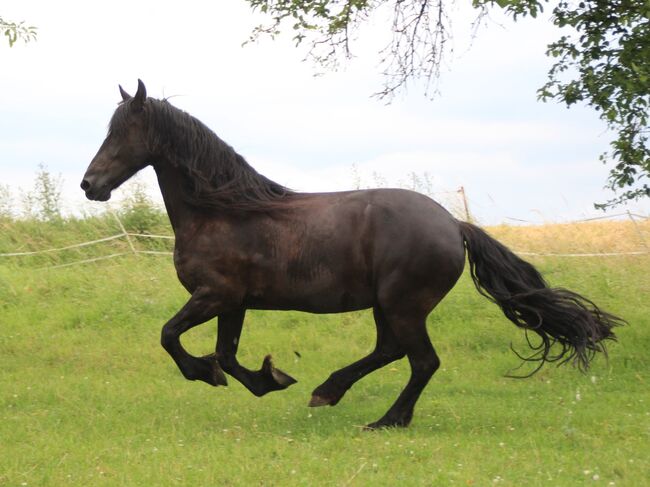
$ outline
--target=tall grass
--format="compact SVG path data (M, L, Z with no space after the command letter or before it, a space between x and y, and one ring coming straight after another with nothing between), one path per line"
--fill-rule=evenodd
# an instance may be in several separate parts
M642 251L650 251L650 219L638 219L634 221L627 219L615 221L594 221L577 223L547 224L522 227L518 226L500 225L489 228L490 232L494 236L513 249L521 251L543 253L616 253Z

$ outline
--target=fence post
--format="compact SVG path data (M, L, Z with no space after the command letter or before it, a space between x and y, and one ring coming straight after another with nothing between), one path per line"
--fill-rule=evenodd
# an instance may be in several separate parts
M465 215L466 221L471 223L471 218L469 210L468 203L466 196L465 189L464 191L464 186L461 186L458 191L461 194L462 198Z
M137 255L137 251L130 236L123 225L117 214L112 211L111 212L111 213L116 220L127 241L129 246L131 250L134 255Z

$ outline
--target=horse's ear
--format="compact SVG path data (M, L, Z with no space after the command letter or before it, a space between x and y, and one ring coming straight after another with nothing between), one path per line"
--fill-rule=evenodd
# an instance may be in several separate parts
M119 90L122 97L123 101L126 101L132 98L132 96L125 91L120 84L119 86Z
M146 93L146 89L144 83L138 78L138 88L131 105L135 111L140 111L143 109L145 100L147 96Z

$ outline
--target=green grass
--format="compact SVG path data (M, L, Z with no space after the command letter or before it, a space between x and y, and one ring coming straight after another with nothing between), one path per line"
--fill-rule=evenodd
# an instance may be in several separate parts
M374 345L374 326L369 312L322 316L290 312L248 312L238 358L250 368L258 368L265 353L272 353L277 365L300 381L287 390L256 398L232 378L228 388L214 388L202 383L185 381L159 344L160 327L187 299L168 257L130 256L95 264L50 270L0 263L0 485L16 486L107 485L361 485L528 485L598 485L641 486L650 478L650 306L650 257L595 259L534 259L551 283L574 289L629 320L632 325L618 330L619 342L611 344L609 362L600 356L585 376L570 367L547 367L531 379L515 380L502 377L518 363L508 344L524 350L523 334L473 289L467 274L429 318L429 331L443 364L419 400L413 424L407 429L366 432L359 427L382 416L409 377L406 360L382 369L361 380L335 408L306 408L311 391L333 371L365 355ZM216 325L210 322L184 335L186 347L197 355L213 351Z

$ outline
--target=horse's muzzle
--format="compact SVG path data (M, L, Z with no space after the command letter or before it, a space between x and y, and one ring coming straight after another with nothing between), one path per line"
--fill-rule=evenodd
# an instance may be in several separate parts
M101 186L93 185L88 179L84 178L80 185L81 189L85 192L85 196L90 200L97 201L108 201L111 196L111 190L107 183Z

